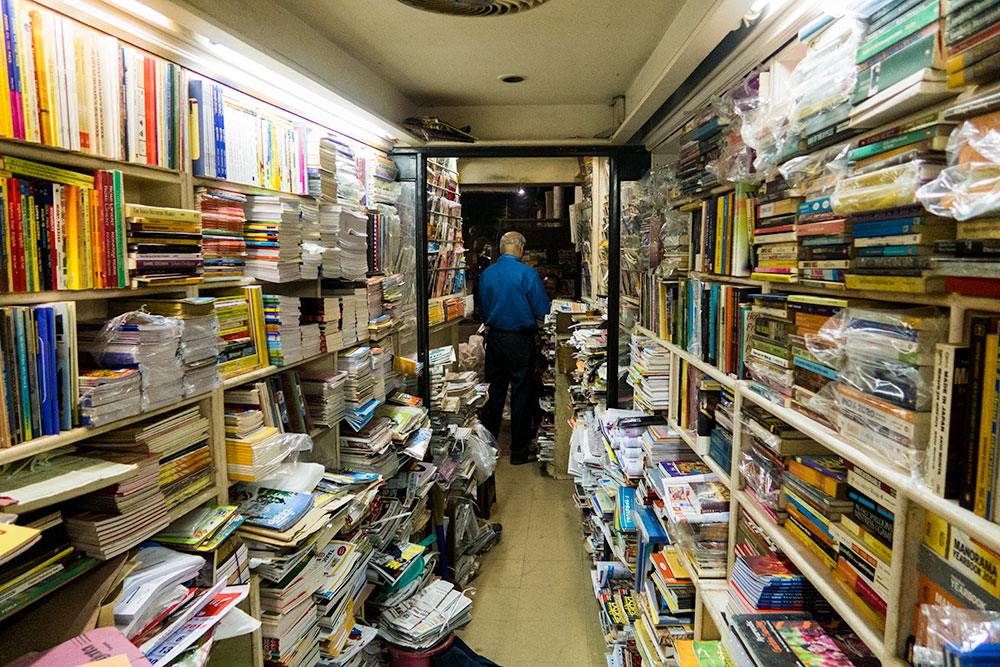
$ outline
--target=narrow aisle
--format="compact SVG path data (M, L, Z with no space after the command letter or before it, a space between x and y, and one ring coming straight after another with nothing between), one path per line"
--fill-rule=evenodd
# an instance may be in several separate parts
M496 471L498 500L491 520L500 522L504 528L502 541L483 557L482 573L469 585L476 588L472 622L458 633L473 649L504 667L606 667L605 647L590 583L590 559L584 549L580 526L581 514L572 501L573 484L571 480L561 481L544 476L538 465L511 466L503 455Z

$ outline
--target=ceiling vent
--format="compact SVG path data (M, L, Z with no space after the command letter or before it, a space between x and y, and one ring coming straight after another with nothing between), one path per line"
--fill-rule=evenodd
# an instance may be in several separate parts
M547 0L398 0L403 4L420 9L443 14L469 16L489 16L510 14L530 9L542 4Z

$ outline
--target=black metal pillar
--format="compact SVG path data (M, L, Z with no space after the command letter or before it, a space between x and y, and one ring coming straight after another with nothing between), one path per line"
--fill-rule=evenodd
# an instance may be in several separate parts
M428 187L427 156L421 152L416 155L416 195L415 224L417 300L416 306L418 359L423 363L423 370L419 382L419 392L429 408L431 398L430 392L429 357L428 269L427 248L427 221Z
M618 407L619 334L620 318L620 271L621 249L621 187L618 156L612 154L609 158L609 184L608 237L609 247L607 289L608 294L607 303L607 387L606 404L608 408Z

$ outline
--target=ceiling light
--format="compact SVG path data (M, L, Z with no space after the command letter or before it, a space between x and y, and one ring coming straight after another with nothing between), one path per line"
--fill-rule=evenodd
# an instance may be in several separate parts
M527 78L523 75L511 74L509 75L504 75L498 78L500 81L511 84L524 82Z

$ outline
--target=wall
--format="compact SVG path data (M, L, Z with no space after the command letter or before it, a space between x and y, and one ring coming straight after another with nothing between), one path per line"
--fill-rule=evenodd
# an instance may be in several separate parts
M581 171L579 161L575 158L471 158L457 160L463 186L478 184L563 184L576 182Z

